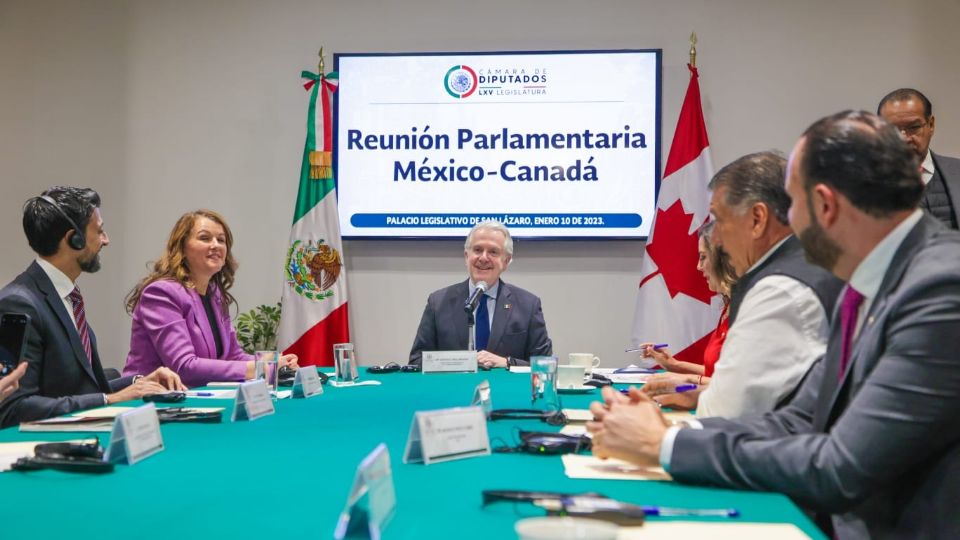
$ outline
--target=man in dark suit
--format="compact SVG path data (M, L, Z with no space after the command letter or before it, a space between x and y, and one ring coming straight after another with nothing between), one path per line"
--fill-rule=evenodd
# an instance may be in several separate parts
M100 197L94 190L66 187L48 189L42 196L30 199L24 206L23 227L29 243L38 256L28 268L0 291L0 312L25 313L31 318L27 331L25 359L28 365L17 391L0 405L0 423L3 427L124 401L138 399L145 395L165 392L169 389L185 389L176 374L163 367L144 377L126 377L108 381L104 374L96 345L96 336L88 324L82 296L75 282L82 272L96 272L100 267L99 251L109 243L100 212Z
M500 276L510 263L513 252L513 241L507 228L497 221L485 221L473 226L466 240L463 254L470 279L430 293L410 355L410 364L420 364L423 351L450 350L465 350L468 346L468 318L463 306L480 282L484 282L488 288L475 309L477 361L480 367L487 368L529 364L529 357L552 354L552 344L547 332L539 298L525 290L501 281Z
M591 408L599 420L590 424L594 451L599 457L616 457L647 465L662 464L677 481L733 488L782 492L817 515L818 524L835 538L960 538L960 480L960 424L956 417L960 399L960 236L916 208L923 192L915 159L894 128L870 113L846 111L813 123L794 148L785 187L792 198L789 219L809 258L848 283L834 316L826 355L815 364L796 397L785 407L767 415L669 425L653 403L634 390L629 398L605 392L606 404L594 403Z
M960 208L960 159L934 154L930 148L930 143L935 130L935 118L932 112L932 104L926 96L917 90L910 88L901 88L886 95L878 106L878 114L885 120L898 128L902 137L914 151L920 160L921 178L926 187L920 207L929 212L949 228L958 229L957 213Z

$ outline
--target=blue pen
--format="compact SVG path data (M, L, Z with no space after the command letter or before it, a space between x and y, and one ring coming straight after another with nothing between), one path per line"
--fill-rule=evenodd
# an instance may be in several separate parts
M660 516L664 517L681 516L710 517L727 517L732 518L739 517L740 513L737 509L730 508L722 509L697 509L675 508L655 506L642 506L645 515L652 516Z
M665 343L661 343L663 344L654 344L652 347L653 349L658 350L669 346L669 344ZM637 347L639 348L633 348L627 349L624 351L628 353L631 352L638 352L642 350L642 348Z
M215 394L211 392L196 392L195 396L200 397L213 397Z
M674 392L677 393L681 393L691 391L697 389L698 386L695 384L682 384L684 385L679 385L675 387Z

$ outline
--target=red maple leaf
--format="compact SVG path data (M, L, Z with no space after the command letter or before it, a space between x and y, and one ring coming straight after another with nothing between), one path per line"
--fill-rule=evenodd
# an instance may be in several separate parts
M665 211L658 209L655 224L655 234L652 242L647 244L646 249L648 256L652 257L657 266L657 270L642 279L640 286L658 274L662 275L671 298L675 298L677 294L682 293L709 305L715 293L710 291L702 274L696 269L699 257L698 250L698 236L696 232L688 233L693 218L692 214L686 214L679 199Z

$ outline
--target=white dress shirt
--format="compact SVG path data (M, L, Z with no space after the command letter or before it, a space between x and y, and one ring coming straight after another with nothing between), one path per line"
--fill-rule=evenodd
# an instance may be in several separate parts
M784 275L771 275L760 280L746 293L734 322L729 330L709 384L699 397L696 413L698 417L735 417L747 414L758 414L773 410L776 404L793 390L816 359L825 354L828 317L816 293L806 284ZM783 243L784 239L765 254L751 269L756 268Z
M52 264L45 260L39 257L35 260L51 281L57 293L61 299L68 315L76 328L76 321L74 315L74 309L72 301L68 297L75 287L75 283L60 270Z
M931 151L929 149L924 159L921 164L921 178L925 186L929 183L933 176L935 172L935 166L933 160Z

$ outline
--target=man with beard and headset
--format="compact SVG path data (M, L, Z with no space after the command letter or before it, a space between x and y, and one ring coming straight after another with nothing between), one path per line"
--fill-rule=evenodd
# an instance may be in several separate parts
M109 244L100 211L100 197L92 188L54 187L27 201L23 208L23 228L29 244L38 256L28 268L0 291L0 313L23 313L31 318L25 336L26 344L24 356L28 366L16 392L0 404L0 424L4 427L61 415L76 411L140 398L145 395L185 389L178 376L167 368L160 368L146 376L124 377L108 381L104 375L93 330L88 324L82 296L75 282L83 272L92 273L100 269L99 251Z

